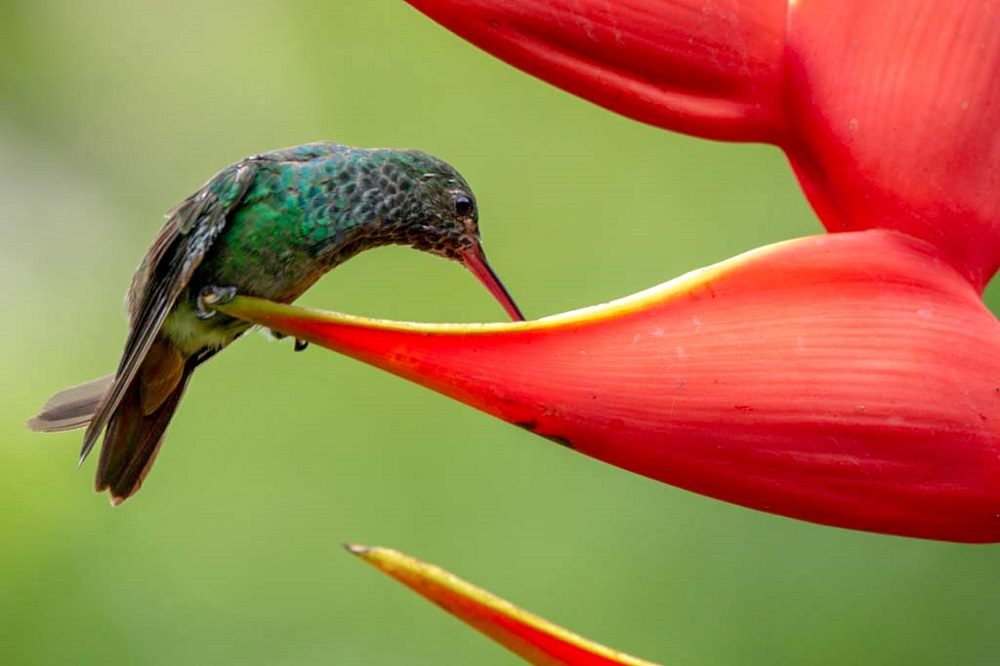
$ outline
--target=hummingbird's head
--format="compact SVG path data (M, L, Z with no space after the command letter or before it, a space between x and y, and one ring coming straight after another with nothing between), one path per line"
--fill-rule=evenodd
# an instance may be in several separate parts
M403 152L409 184L404 188L407 201L401 208L403 219L400 225L403 235L403 242L415 248L461 263L490 291L513 320L524 320L523 315L498 277L489 264L482 248L478 223L479 217L478 205L470 187L463 177L447 163L426 153L411 150Z

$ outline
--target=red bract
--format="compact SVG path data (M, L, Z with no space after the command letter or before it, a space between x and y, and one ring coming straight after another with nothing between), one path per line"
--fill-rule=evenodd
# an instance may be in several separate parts
M251 299L238 299L223 311L352 356L412 380L584 453L661 481L754 508L833 525L905 535L961 541L1000 541L1000 325L961 275L934 257L932 246L895 232L869 231L801 239L757 250L613 303L525 323L465 325L403 324L318 312Z
M833 525L902 535L970 542L1000 541L1000 325L980 300L981 289L1000 263L1000 29L1000 4L994 0L797 0L543 0L410 0L412 4L478 45L558 85L640 120L713 138L771 141L785 149L828 230L841 233L766 247L611 304L527 323L472 326L413 325L371 321L240 299L225 311L355 356L607 462L675 485L754 508Z
M811 201L830 232L890 227L929 241L980 290L1000 265L1000 3L993 0L619 0L407 0L411 4L470 41L514 65L581 96L643 122L711 138L770 141L784 148Z

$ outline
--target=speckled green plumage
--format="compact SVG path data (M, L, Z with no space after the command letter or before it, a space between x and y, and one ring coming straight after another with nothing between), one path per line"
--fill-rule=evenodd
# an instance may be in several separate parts
M255 176L242 201L231 209L228 225L196 276L206 272L229 278L259 283L260 295L293 297L303 290L302 282L317 270L329 268L371 244L404 243L413 236L412 218L424 204L422 198L448 188L470 189L461 177L443 162L417 151L362 150L329 144L316 144L268 154L255 159ZM233 195L233 178L225 171L210 182L208 188L224 197ZM416 198L408 196L416 186L429 190Z
M436 208L451 205L441 194L449 190L471 191L460 175L444 162L420 151L367 150L320 142L251 157L254 175L243 196L235 175L248 161L235 164L222 171L204 187L229 211L227 223L191 278L186 297L181 299L165 323L165 329L189 355L202 348L223 346L247 327L224 316L202 321L194 316L194 301L201 287L212 284L236 286L241 293L282 301L293 301L327 271L365 248L391 243L431 245L447 239L445 234L433 234L434 226L416 224L422 212L434 219Z

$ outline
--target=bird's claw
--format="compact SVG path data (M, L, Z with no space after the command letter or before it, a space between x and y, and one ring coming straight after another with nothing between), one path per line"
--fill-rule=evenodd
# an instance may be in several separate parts
M299 352L303 351L309 346L308 342L295 337L294 351ZM272 329L268 329L272 337L277 340L282 340L289 336L288 335Z
M202 288L196 300L196 314L198 318L203 320L212 318L216 313L215 307L219 305L224 305L229 303L237 296L237 288L230 286L226 287L212 286L207 286Z

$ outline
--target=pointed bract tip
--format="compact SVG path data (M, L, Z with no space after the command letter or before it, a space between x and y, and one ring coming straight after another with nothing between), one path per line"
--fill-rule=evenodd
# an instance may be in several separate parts
M346 550L352 554L363 557L365 555L371 550L371 548L363 545L345 542L342 545Z
M437 605L444 610L531 663L557 664L603 664L609 666L656 666L651 663L637 659L585 639L460 578L434 564L416 559L404 553L384 547L369 547L352 544L343 544L349 551L359 555L376 568Z

